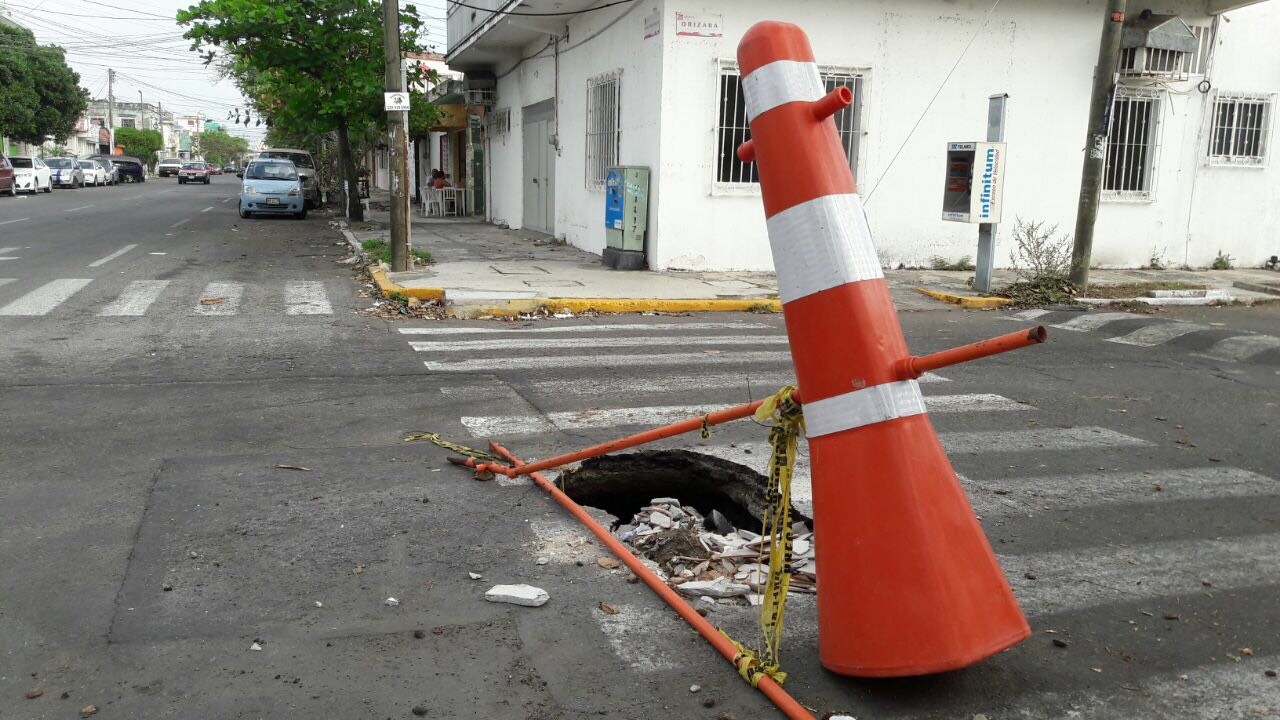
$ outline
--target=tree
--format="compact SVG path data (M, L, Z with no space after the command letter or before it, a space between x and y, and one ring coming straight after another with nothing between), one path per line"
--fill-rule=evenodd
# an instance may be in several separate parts
M382 104L384 65L381 3L374 0L274 0L270 4L254 0L202 0L176 15L179 23L189 27L183 36L193 41L192 50L203 51L208 64L223 56L225 70L271 124L296 134L337 131L340 165L345 184L348 216L363 220L350 135L383 117ZM407 5L401 9L401 53L419 52L418 29L420 22L415 6Z
M79 85L80 77L66 63L63 49L53 46L39 46L30 30L0 24L0 133L20 141L41 145L49 135L60 143L72 135L79 119L87 109L88 93Z
M210 162L222 164L230 160L238 158L248 151L248 144L246 140L218 130L206 130L199 135L200 148L204 159Z
M153 165L157 158L157 153L163 146L163 138L161 132L157 130L147 130L132 128L115 128L115 145L123 146L125 154L135 156L143 160L144 164Z

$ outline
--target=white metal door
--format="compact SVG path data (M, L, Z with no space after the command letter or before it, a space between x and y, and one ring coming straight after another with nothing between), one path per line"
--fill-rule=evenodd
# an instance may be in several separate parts
M554 149L550 141L553 136L551 100L523 109L523 161L524 165L523 210L523 227L552 234L554 230L553 214L554 208Z

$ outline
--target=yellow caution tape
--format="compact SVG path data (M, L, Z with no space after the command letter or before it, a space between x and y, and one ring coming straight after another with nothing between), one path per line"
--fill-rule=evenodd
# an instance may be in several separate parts
M490 462L502 463L503 459L484 451L474 449L442 439L438 433L422 433L409 435L404 438L405 442L420 440L428 440L440 447L454 451L469 457Z

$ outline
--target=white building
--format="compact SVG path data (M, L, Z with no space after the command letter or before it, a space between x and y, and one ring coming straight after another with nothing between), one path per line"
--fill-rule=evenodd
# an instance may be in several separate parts
M565 236L571 244L598 253L605 246L603 168L613 164L649 166L651 173L647 250L651 269L770 269L772 264L758 187L731 151L748 135L735 61L736 44L751 24L768 18L796 23L808 33L829 88L844 83L854 90L855 104L836 118L884 265L925 264L934 255L950 259L975 255L976 227L941 220L946 142L985 140L988 96L1008 93L1006 184L996 263L1008 266L1009 231L1015 216L1074 228L1092 78L1105 14L1100 0L1003 0L903 0L777 2L704 0L692 5L644 0L573 15L515 16L505 12L581 12L599 3L586 0L472 0L499 12L449 5L449 66L466 73L468 87L496 87L495 100L468 110L484 120L485 215L491 220ZM1181 56L1140 48L1122 53L1122 76L1111 113L1111 136L1093 257L1096 266L1142 267L1154 257L1171 265L1207 266L1221 250L1243 266L1255 266L1280 249L1280 169L1272 164L1271 120L1280 79L1280 5L1252 0L1161 0L1150 12L1177 17L1164 29L1194 35L1194 51ZM1148 6L1130 3L1131 23Z

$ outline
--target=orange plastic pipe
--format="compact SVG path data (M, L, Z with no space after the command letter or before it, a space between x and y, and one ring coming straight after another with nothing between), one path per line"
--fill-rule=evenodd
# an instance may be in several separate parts
M716 649L724 657L732 663L738 651L725 635L703 617L634 555L626 546L595 520L578 504L537 471L527 471L535 483L554 498L584 525L613 553ZM816 720L813 716L768 675L762 675L756 687L789 718L796 720ZM530 468L541 463L527 465L518 457L498 443L490 441L490 447L494 452L515 464L517 468ZM758 402L749 405L759 406Z
M847 87L841 86L836 88L812 104L811 111L814 118L818 120L824 120L852 104L853 98L852 91Z
M509 467L497 464L467 464L479 471L487 471L515 477L558 467L579 461L701 429L704 421L709 427L753 415L763 402L762 400L729 408L653 429L533 463ZM798 393L792 393L793 401L800 402Z
M898 374L901 379L914 379L929 371L1045 342L1047 338L1047 331L1042 325L1030 329L1017 331L979 342L923 356L910 356L898 362Z

